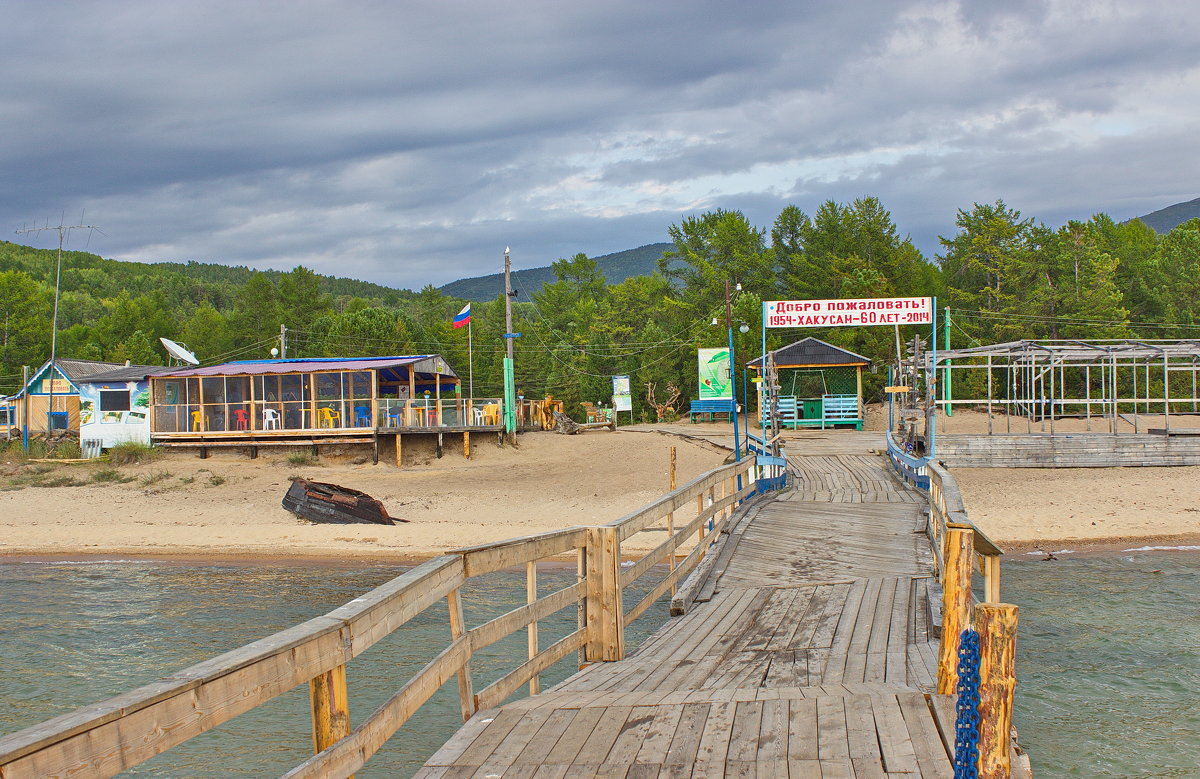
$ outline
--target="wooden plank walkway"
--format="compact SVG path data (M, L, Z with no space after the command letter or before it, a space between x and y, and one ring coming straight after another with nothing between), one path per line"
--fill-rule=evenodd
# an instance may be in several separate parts
M795 488L764 506L731 533L710 599L673 619L621 662L593 664L543 694L477 713L416 775L423 777L721 777L953 777L953 698L933 695L937 649L934 623L940 589L932 578L931 551L923 533L925 500L891 476L882 457L870 453L879 436L830 434L800 438L788 459Z

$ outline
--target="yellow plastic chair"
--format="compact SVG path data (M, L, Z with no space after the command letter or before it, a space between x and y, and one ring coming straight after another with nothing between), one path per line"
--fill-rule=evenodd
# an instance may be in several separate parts
M335 427L335 421L340 422L340 413L328 407L322 407L318 409L318 427L327 427L331 429Z
M198 410L191 412L192 422L192 431L203 431L203 416L201 411Z

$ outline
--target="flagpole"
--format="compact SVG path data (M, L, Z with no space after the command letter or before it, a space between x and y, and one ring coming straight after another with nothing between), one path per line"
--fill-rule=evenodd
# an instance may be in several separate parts
M469 353L469 398L471 402L471 408L474 408L473 403L473 347L472 322L468 318L468 331Z

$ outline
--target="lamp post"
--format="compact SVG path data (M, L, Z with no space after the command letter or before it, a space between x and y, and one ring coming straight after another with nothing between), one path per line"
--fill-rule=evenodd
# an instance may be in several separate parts
M728 336L731 400L735 449L735 462L741 462L740 445L736 385L735 358L729 281L725 280L725 317ZM736 290L741 292L741 283L736 283Z

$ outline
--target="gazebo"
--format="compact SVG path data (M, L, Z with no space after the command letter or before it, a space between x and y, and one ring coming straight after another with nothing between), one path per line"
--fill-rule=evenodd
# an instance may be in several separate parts
M768 368L774 370L778 389L775 420L770 420L771 408L764 408L762 382L759 382L759 421L787 428L852 426L861 431L863 422L862 387L862 369L871 365L871 359L812 337L808 337L768 353ZM762 357L747 362L747 367L762 374Z

